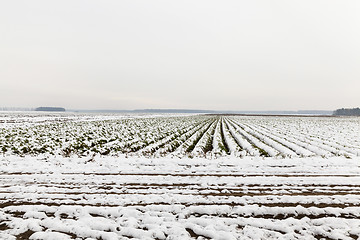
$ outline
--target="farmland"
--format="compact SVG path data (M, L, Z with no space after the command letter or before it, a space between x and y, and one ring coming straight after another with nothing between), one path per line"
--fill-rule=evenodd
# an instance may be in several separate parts
M1 113L0 120L0 238L9 239L241 239L358 239L360 235L360 118L310 117L233 116L201 115L129 115Z
M328 118L274 117L198 116L144 117L131 115L118 117L114 115L101 116L95 115L30 115L10 116L5 114L0 120L3 127L0 128L0 153L4 155L61 156L67 157L76 156L81 157L97 155L117 156L121 155L159 157L167 156L190 157L200 156L210 158L229 155L240 157L247 156L278 157L298 157L320 156L324 157L339 156L349 157L360 156L360 127L358 118Z

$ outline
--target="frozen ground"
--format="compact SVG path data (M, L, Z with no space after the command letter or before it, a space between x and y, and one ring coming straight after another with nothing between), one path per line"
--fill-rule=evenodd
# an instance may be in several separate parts
M360 239L360 118L208 116L163 116L74 114L0 113L0 239L331 239Z
M0 161L0 239L23 239L27 237L34 239L192 239L359 239L360 232L360 158L347 159L342 157L322 158L317 157L285 159L277 159L253 157L238 158L230 157L215 159L156 159L115 157L83 158L70 158L2 157Z

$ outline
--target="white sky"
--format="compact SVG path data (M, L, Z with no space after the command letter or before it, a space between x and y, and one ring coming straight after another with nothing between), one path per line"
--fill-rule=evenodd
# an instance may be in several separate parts
M225 110L285 110L318 109L331 110L341 107L358 107L360 102L360 1L306 0L297 1L279 0L224 1L196 0L161 1L155 0L116 0L96 1L92 0L28 1L0 1L0 107L22 107L59 106L67 108L98 109L179 108Z

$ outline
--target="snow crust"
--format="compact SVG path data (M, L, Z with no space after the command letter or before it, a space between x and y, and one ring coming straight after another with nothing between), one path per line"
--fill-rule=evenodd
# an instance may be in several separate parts
M228 239L312 239L316 237L346 239L360 235L360 158L347 159L343 157L322 158L318 157L282 159L255 157L224 157L215 159L195 158L164 158L152 159L141 157L97 157L89 163L88 158L69 158L55 157L51 158L23 157L0 157L0 207L0 222L8 227L0 233L0 239L15 239L18 235L30 230L33 232L30 239L119 239L189 239L193 238Z

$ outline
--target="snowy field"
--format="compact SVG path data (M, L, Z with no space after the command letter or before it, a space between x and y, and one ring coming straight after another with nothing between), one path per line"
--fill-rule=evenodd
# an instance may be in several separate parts
M360 118L308 117L275 117L180 115L131 115L8 113L0 113L0 239L360 239Z

